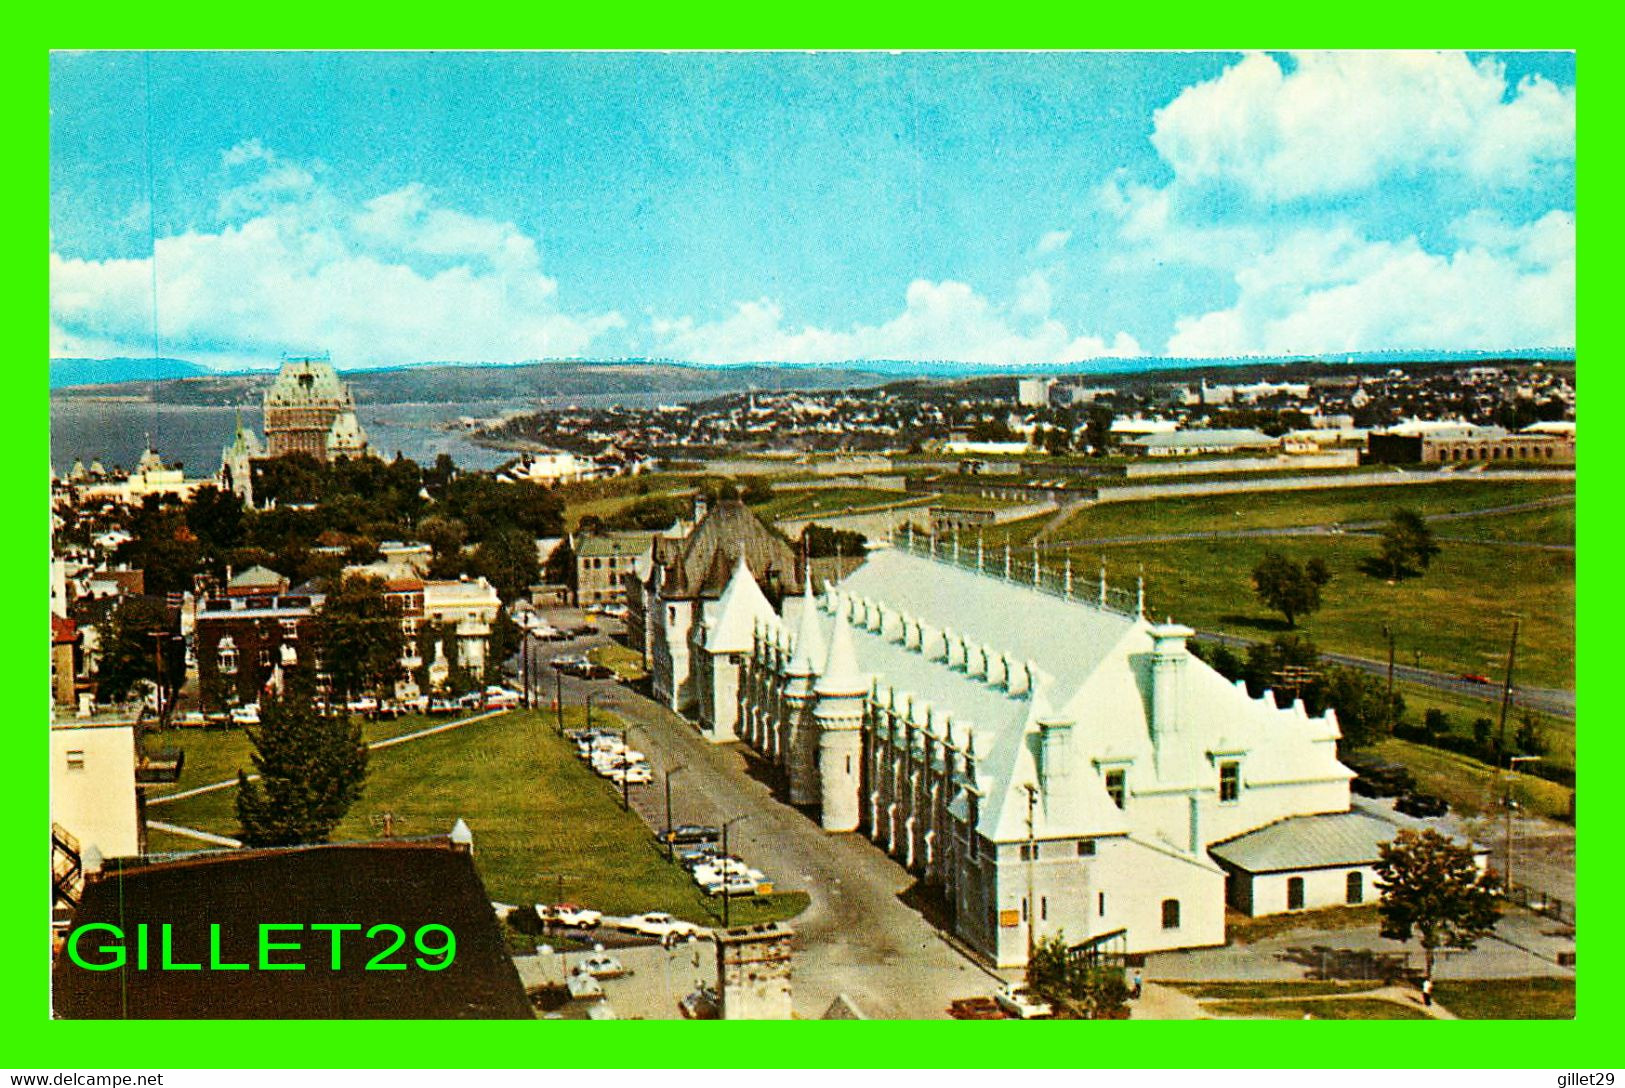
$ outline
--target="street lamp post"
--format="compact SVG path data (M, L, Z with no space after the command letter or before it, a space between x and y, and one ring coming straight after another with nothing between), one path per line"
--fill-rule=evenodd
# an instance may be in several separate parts
M665 781L665 833L668 862L674 861L674 845L672 841L672 799L671 780L673 775L686 769L687 764L680 764L675 767L667 769L664 773Z
M723 899L723 928L730 928L730 902L728 862L730 857L728 845L729 828L734 824L749 819L749 814L743 814L732 818L723 822L721 826L722 837L721 842L722 847L723 881L722 889Z

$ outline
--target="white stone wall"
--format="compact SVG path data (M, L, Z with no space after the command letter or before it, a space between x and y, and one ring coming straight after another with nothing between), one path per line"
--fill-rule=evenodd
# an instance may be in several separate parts
M1288 882L1293 877L1303 878L1304 885L1304 910L1347 905L1347 874L1359 871L1362 875L1362 903L1376 902L1379 896L1375 883L1376 876L1372 866L1367 865L1254 875L1251 880L1252 889L1251 916L1285 913L1288 909Z
M82 852L94 845L104 858L136 856L139 852L138 806L135 779L136 752L134 726L127 724L56 728L50 729L50 810L52 823L60 824L79 840Z

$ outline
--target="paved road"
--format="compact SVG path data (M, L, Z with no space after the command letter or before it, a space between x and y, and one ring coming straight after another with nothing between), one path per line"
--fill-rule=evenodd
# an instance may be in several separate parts
M845 993L873 1018L944 1018L951 998L990 994L995 981L948 943L924 917L900 898L914 881L899 865L859 835L827 835L810 817L779 799L774 775L739 744L713 745L678 715L619 683L566 678L561 682L566 705L579 704L591 690L595 705L615 713L631 726L629 743L648 755L657 783L633 790L634 805L653 827L664 826L664 770L682 766L673 776L673 821L713 824L742 815L730 834L730 849L768 874L782 890L806 890L812 903L793 923L801 939L794 970L794 1002L798 1016L819 1017L839 993ZM547 661L561 653L581 653L594 639L568 643L538 644L532 682L547 707L557 686Z
M1405 665L1396 661L1394 667L1395 679L1441 691L1484 699L1499 699L1502 691L1501 685L1468 680L1457 675ZM1513 704L1572 721L1576 716L1575 693L1571 690L1515 686L1513 692ZM1322 650L1321 656L1327 660L1372 674L1386 677L1388 668L1387 662ZM1259 640L1217 632L1200 631L1197 635L1198 640L1244 649Z

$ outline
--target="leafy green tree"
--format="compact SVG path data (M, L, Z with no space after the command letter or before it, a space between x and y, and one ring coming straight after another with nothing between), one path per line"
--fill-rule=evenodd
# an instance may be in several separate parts
M432 578L454 578L467 571L467 561L462 549L467 536L466 525L454 518L432 515L419 522L416 529L417 538L431 547L432 555L429 573Z
M330 590L312 624L315 644L335 698L346 700L365 693L388 691L405 674L401 661L406 646L399 605L385 597L383 581L369 576L345 576Z
M1380 844L1376 869L1382 937L1406 943L1415 935L1424 951L1425 977L1431 980L1438 948L1469 950L1494 929L1501 910L1500 880L1491 872L1480 870L1470 846L1460 845L1430 828L1418 832L1402 828L1392 842Z
M1378 741L1390 733L1393 725L1403 720L1405 709L1403 694L1395 692L1390 703L1384 680L1345 666L1326 669L1317 686L1315 701L1319 708L1330 707L1336 711L1344 743L1350 747L1365 747Z
M1283 614L1289 627L1295 627L1298 618L1312 614L1321 607L1321 588L1330 581L1331 575L1323 562L1317 558L1301 564L1275 551L1267 551L1252 573L1252 582L1258 599L1268 607Z
M1110 452L1111 442L1111 428L1114 421L1114 414L1110 408L1097 402L1089 406L1086 418L1084 439L1090 453L1096 456L1105 456Z
M1423 728L1430 738L1438 739L1450 732L1450 724L1448 716L1441 708L1431 707L1425 711L1423 719Z
M539 574L539 562L534 538L524 531L509 528L497 532L479 545L473 558L474 570L490 581L504 602L511 602L526 595L530 586L537 582Z
M1121 968L1102 964L1092 964L1079 957L1072 956L1063 934L1035 939L1032 960L1027 969L1027 985L1059 1012L1086 1019L1116 1019L1126 1007L1128 991Z
M119 546L114 555L115 560L143 571L145 592L156 596L192 591L194 576L201 570L203 553L196 534L187 526L184 508L168 496L148 495L132 518L129 529L132 539Z
M184 516L186 524L198 542L203 562L215 576L222 576L230 554L244 544L247 519L242 501L235 493L212 486L204 486L194 492L187 504Z
M186 669L184 648L180 643L178 614L171 611L160 598L144 596L123 598L112 613L107 635L103 639L98 675L98 700L111 702L125 699L138 682L144 681L158 683L165 707L172 704L172 695L184 682ZM162 657L162 673L158 667Z
M1472 724L1472 733L1476 745L1481 749L1488 746L1494 726L1494 722L1491 718L1482 716L1475 719Z
M236 810L243 841L248 846L283 846L325 842L362 793L369 755L358 724L342 714L322 713L315 708L309 670L293 669L286 674L283 695L267 694L262 700L260 724L244 730L254 750L251 759L260 780L252 782L245 772L239 772Z
M1425 570L1440 550L1429 527L1417 511L1410 509L1396 509L1382 532L1380 548L1380 564L1389 571L1392 580L1398 580L1411 571Z
M862 533L852 530L836 529L810 522L804 529L800 539L806 554L814 558L825 558L837 556L861 557L867 554L867 541Z
M1051 456L1063 456L1071 450L1072 443L1071 434L1065 427L1057 426L1051 426L1044 435L1042 446Z
M1524 709L1519 712L1518 724L1514 739L1517 749L1524 754L1538 756L1546 753L1547 747L1540 717L1531 711Z
M770 481L765 477L757 475L740 477L740 499L748 505L756 505L767 502L773 498L774 492Z

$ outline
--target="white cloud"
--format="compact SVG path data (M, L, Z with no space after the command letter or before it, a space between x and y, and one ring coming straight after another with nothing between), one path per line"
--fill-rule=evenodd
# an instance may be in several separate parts
M1142 352L1134 338L1120 332L1109 342L1098 336L1073 336L1062 323L1049 318L1029 324L1024 332L1011 317L964 282L916 280L908 286L903 312L881 324L840 331L809 326L786 328L782 307L770 298L738 303L731 314L715 322L697 323L691 318L655 319L651 326L661 353L694 362L733 363L767 360L808 363L871 359L923 359L999 365L1075 362L1108 355L1135 356Z
M1234 306L1179 320L1168 346L1168 355L1197 356L1321 353L1385 349L1492 349L1572 345L1575 296L1572 215L1553 213L1519 229L1478 218L1463 227L1478 237L1448 256L1426 252L1412 238L1398 243L1367 241L1346 229L1298 234L1243 266L1235 276L1240 294Z
M1045 256L1058 252L1068 244L1072 237L1073 231L1064 229L1048 231L1039 239L1034 248L1034 255L1039 256Z
M379 196L358 207L340 201L317 182L314 171L279 159L254 140L226 152L226 162L255 172L222 198L221 208L233 221L215 231L194 230L157 240L155 251L160 350L250 365L272 363L283 351L327 348L342 366L439 360L510 361L581 354L605 331L625 324L618 313L571 315L557 307L557 282L542 272L537 244L515 226L436 206L432 194L417 185ZM67 354L110 354L109 347L144 354L151 351L153 261L63 258L51 256L52 351Z
M1051 285L1042 271L1033 271L1018 282L1014 310L1020 314L1034 316L1044 316L1050 312L1053 295Z
M1503 65L1489 59L1475 64L1461 53L1311 53L1295 55L1295 70L1288 73L1269 55L1250 55L1213 80L1191 87L1155 114L1152 143L1180 182L1229 181L1264 201L1346 193L1365 188L1390 175L1439 170L1500 187L1524 184L1541 165L1574 159L1574 91L1534 76L1509 89Z

